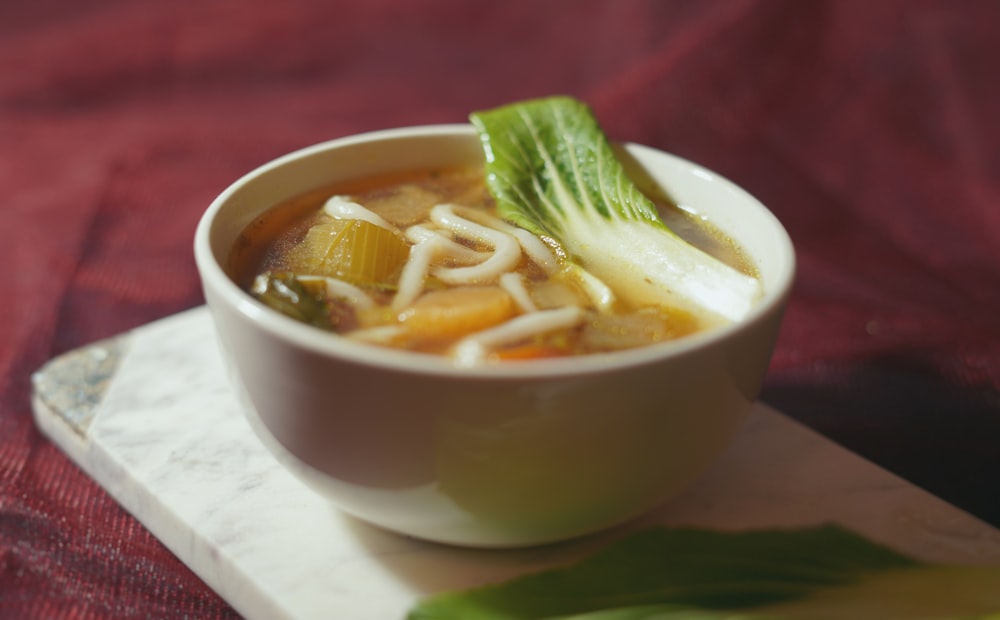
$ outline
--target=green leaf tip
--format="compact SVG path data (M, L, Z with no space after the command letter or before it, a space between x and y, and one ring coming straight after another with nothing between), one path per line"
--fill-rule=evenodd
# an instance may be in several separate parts
M936 566L922 563L840 527L831 525L799 529L776 529L727 532L693 528L656 527L634 533L576 564L529 574L500 584L440 595L423 601L412 610L409 620L844 620L947 620L998 619L1000 612L1000 568Z
M631 182L589 106L580 100L567 96L558 95L503 105L492 110L473 112L469 120L479 131L487 166L487 183L496 198L501 216L535 233L559 239L565 230L560 218L570 209L581 209L608 219L619 217L644 221L665 228L654 204Z

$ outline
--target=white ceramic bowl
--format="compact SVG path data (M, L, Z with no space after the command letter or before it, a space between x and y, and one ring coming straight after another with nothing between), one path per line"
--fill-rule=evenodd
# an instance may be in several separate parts
M740 188L695 164L644 146L624 145L624 154L679 202L703 214L744 247L759 269L766 295L746 319L736 324L672 342L617 353L456 369L446 359L354 343L282 316L252 299L225 273L226 258L242 229L271 206L305 191L345 179L390 171L482 161L481 146L469 125L442 125L382 131L330 141L286 155L247 174L223 192L206 211L196 232L195 254L206 297L236 389L256 431L281 462L343 510L373 524L424 539L469 546L522 546L566 539L618 524L650 510L689 484L713 462L739 428L762 384L793 278L794 252L785 230L767 209Z

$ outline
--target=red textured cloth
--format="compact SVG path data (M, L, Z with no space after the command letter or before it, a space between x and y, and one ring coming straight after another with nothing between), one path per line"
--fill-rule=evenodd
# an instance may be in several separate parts
M0 3L0 592L0 618L230 617L233 611L39 433L30 416L30 374L52 356L203 302L190 250L195 222L212 197L242 173L289 150L334 137L378 128L465 120L469 111L528 97L565 92L589 101L611 137L658 146L713 168L753 192L784 221L798 247L799 277L763 397L791 415L994 524L1000 524L1000 286L1000 3L990 0L685 0L407 1L251 0L36 0Z

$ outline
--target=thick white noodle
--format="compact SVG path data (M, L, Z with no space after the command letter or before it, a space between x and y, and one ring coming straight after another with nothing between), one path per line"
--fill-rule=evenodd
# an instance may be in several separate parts
M336 297L344 299L354 307L359 310L366 310L375 307L375 301L360 288L342 280L326 277L325 279L327 295L331 297Z
M569 328L581 322L585 316L584 310L576 306L567 306L559 308L535 312L518 316L501 324L466 337L455 344L450 353L457 366L473 366L483 363L491 350L506 344L513 344L519 341L557 329Z
M523 251L541 268L547 273L552 274L558 267L558 260L552 249L533 233L525 229L513 225L499 218L468 207L452 206L452 210L460 216L474 222L500 231L512 236L517 239Z
M407 262L402 269L397 291L391 307L398 312L413 303L422 292L427 277L432 271L437 278L449 284L479 284L496 281L511 294L523 312L533 312L537 310L524 286L523 279L514 271L523 252L549 274L554 272L559 264L551 248L528 231L513 226L495 217L464 207L447 204L438 204L430 211L431 222L440 228L433 229L423 225L415 225L406 229L405 236L413 245ZM477 251L455 241L452 236L472 240L493 250L487 252ZM450 265L436 265L446 258Z
M414 244L434 239L440 253L455 263L469 265L481 263L490 257L490 252L480 252L454 241L439 231L429 229L421 225L415 225L408 228L405 232L406 238Z
M453 346L451 354L456 365L471 366L483 363L491 350L551 331L574 326L584 319L585 312L576 305L539 311L530 297L521 274L514 271L523 253L548 274L554 273L559 267L559 262L552 248L532 233L493 216L455 205L440 204L431 209L430 220L442 230L435 230L419 225L409 227L404 234L412 244L407 262L403 266L392 308L398 311L413 303L422 292L429 272L448 284L471 284L496 282L510 294L523 313L501 324L465 337ZM324 205L324 212L337 219L358 219L392 230L397 229L377 214L344 196L333 196ZM360 288L338 279L320 276L299 276L303 280L324 280L328 296L344 299L359 311L376 306L375 301ZM607 307L615 301L611 288L579 266L574 272L597 307ZM376 344L388 344L405 331L399 324L357 329L345 335L351 339ZM444 231L454 236L472 240L492 249L488 252L477 251L457 242ZM442 258L448 259L449 266L433 265Z
M409 257L401 272L396 294L392 302L393 310L399 311L412 303L423 291L424 284L433 264L438 258L443 256L460 263L483 263L491 257L489 253L479 252L455 242L439 232L417 225L406 230L407 239L415 243L411 247Z
M523 276L517 272L509 272L502 275L499 280L499 285L508 292L523 312L536 312L538 309L531 298L525 286Z
M616 300L616 296L610 287L602 280L581 266L570 262L570 269L572 274L577 278L586 294L595 307L603 311L610 311Z
M358 287L342 280L326 276L300 275L295 278L303 282L314 282L321 281L325 284L327 296L342 299L348 302L354 309L363 310L370 309L376 305L373 299Z
M385 325L366 328L357 329L346 334L346 337L355 340L373 344L389 344L391 341L404 332L404 328L397 325Z
M448 284L470 284L494 282L502 274L515 268L521 257L520 243L513 237L505 233L471 221L455 214L452 205L442 204L434 207L431 211L431 220L436 224L459 236L471 239L493 248L493 254L484 261L476 265L459 267L439 267L434 270L434 275Z
M518 240L522 248L527 255L548 274L552 274L558 269L559 263L554 252L539 237L527 230L503 223L511 229L510 233Z
M396 228L380 216L366 208L360 204L352 201L347 196L335 195L328 199L324 205L323 210L325 213L336 219L345 220L363 220L380 227L392 230L396 230Z
M401 310L416 300L422 291L432 261L437 253L440 246L440 237L436 235L419 242L411 247L408 259L404 265L400 276L396 294L392 301L392 308L397 311Z

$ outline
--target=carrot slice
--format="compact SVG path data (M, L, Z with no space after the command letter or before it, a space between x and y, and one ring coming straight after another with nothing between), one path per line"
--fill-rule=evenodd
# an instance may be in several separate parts
M400 312L399 319L409 333L422 339L455 339L497 325L515 314L516 307L510 293L497 286L469 286L428 292Z
M540 344L532 343L518 346L505 348L494 351L491 355L500 360L510 361L540 359L566 356L566 352L556 347Z

